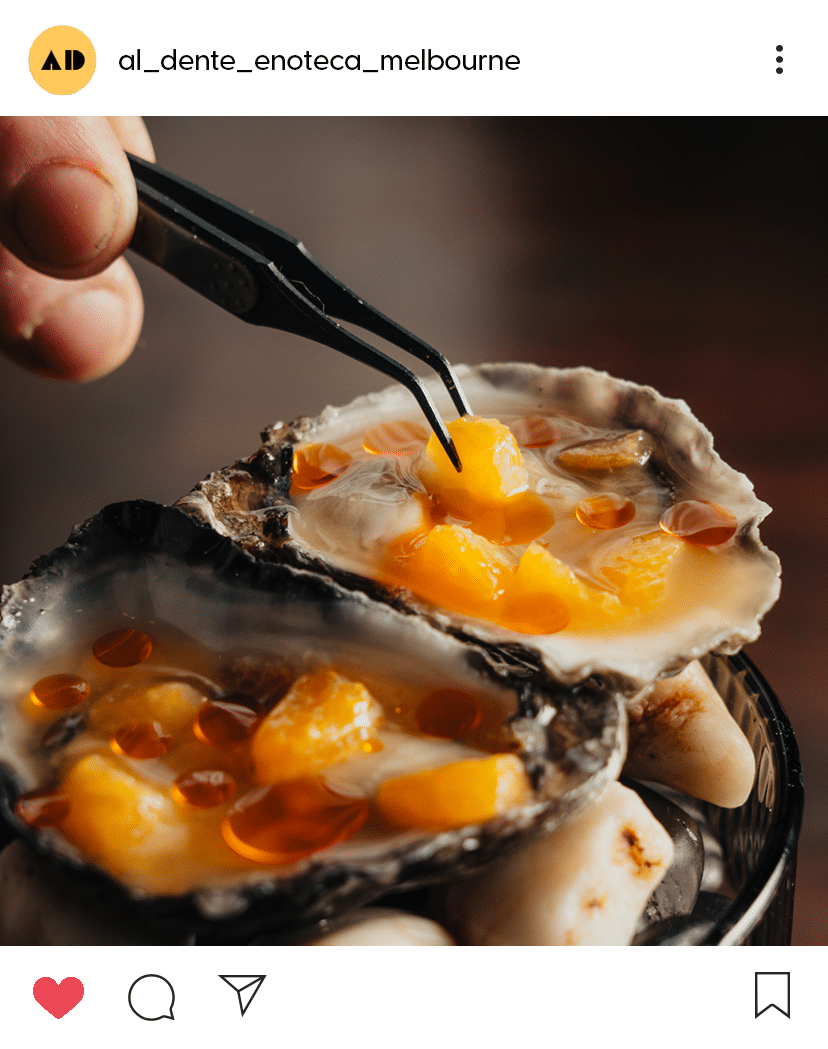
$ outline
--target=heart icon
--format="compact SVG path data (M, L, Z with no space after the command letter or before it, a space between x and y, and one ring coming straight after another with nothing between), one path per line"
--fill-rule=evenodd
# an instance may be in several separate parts
M68 977L62 980L60 984L50 977L42 977L36 981L33 987L33 995L35 999L42 1007L56 1018L60 1019L73 1009L82 999L84 995L84 988L82 982L74 977Z

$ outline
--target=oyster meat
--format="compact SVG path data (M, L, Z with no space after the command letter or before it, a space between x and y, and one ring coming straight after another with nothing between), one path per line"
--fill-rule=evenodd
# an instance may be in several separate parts
M408 393L399 386L269 430L257 454L209 477L178 504L262 560L280 560L318 571L397 608L422 615L442 629L523 653L541 662L556 680L573 684L597 674L631 696L708 652L732 653L758 636L760 620L779 593L779 563L760 541L757 526L770 509L755 497L749 480L726 465L714 451L711 435L682 402L661 397L653 390L583 368L556 369L504 364L457 370L477 417L449 424L465 468L458 475L422 425ZM436 383L430 388L441 409L450 411L444 391Z

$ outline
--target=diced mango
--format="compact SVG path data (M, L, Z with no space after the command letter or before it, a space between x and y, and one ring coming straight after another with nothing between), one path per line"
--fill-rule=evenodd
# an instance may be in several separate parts
M257 780L261 783L274 783L311 775L348 757L373 735L382 717L382 709L362 683L347 679L332 670L319 670L298 678L281 702L270 712L258 728L252 742L252 753Z
M114 688L90 708L88 725L94 730L109 736L125 724L132 722L158 722L167 732L178 734L189 726L206 696L191 685L181 681L170 681L146 688Z
M415 592L442 607L465 614L493 617L492 603L502 594L504 585L512 573L514 565L507 554L489 541L460 525L438 525L427 534L419 545L413 548L400 578Z
M630 538L600 570L611 583L618 587L622 604L644 611L653 608L663 596L668 572L682 546L682 540L661 531L656 531Z
M527 489L528 476L518 444L508 427L493 419L485 419L472 416L453 421L448 427L462 464L462 471L457 473L436 437L432 435L418 463L418 473L428 492L439 499L449 512L456 511L462 516L469 512L470 503L480 508L499 506L510 497Z
M570 568L537 543L533 543L527 548L504 596L499 621L505 626L528 633L551 633L561 629L568 624L575 628L587 629L601 627L623 612L618 597L591 585L581 578ZM562 607L568 614L564 620L561 611Z
M68 770L61 789L71 800L71 808L60 827L61 831L93 861L112 874L157 892L176 891L181 857L188 854L191 844L190 830L165 788L136 776L114 756L92 753L83 757Z
M530 791L530 784L522 762L515 754L495 754L484 758L472 759L386 780L380 785L376 800L381 813L391 823L398 827L444 829L485 822L521 803Z

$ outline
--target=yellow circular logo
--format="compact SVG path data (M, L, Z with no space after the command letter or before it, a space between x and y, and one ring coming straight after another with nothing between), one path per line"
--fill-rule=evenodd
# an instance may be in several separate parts
M57 95L73 94L85 87L94 73L96 65L95 50L90 40L84 33L70 26L55 26L41 33L34 42L30 50L29 59L30 72L38 85L47 92Z

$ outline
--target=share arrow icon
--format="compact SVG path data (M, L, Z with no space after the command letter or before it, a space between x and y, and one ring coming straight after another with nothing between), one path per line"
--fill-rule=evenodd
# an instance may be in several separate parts
M243 1016L259 989L265 978L265 975L220 975L220 978L236 991L242 1016Z

